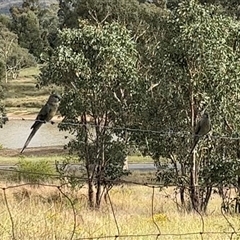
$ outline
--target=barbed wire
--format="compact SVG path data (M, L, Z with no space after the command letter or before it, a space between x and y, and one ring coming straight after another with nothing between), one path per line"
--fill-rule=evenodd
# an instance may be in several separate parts
M195 135L190 131L177 131L170 129L166 131L160 130L144 129L138 128L134 128L123 126L113 126L99 125L104 129L110 129L116 131L130 132L150 134L158 135L158 137L182 137L193 138L193 136L200 136L201 138L201 135ZM71 123L71 121L65 122L58 122L59 125L64 126L87 127L91 127L91 128L95 127L99 127L100 126L92 123L77 123L74 119ZM212 134L210 133L211 138L215 139L232 140L240 140L240 135L239 133L239 137L235 136L225 135L220 135ZM14 121L29 121L33 122L37 121L42 123L46 123L46 121L37 120L32 119L28 119L22 118L23 119L16 118L12 118L9 120ZM55 124L55 122L51 120L51 124Z

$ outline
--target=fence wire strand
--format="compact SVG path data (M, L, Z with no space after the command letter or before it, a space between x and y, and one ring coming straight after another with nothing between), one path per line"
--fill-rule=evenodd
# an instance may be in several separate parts
M232 232L230 236L230 240L234 238L232 237L235 235L237 235L237 231L235 229L233 225L227 217L225 213L224 215L223 209L221 206L221 213L224 218L225 219L227 223L233 231Z
M121 179L112 180L110 179L105 178L101 180L106 183L118 185L123 184L130 185L134 185L145 186L151 188L155 187L156 188L161 188L166 187L166 185L166 184L159 182L146 182ZM61 175L59 174L54 174L38 172L30 171L26 171L14 169L1 168L1 164L0 167L0 172L9 172L21 174L38 175L55 178L57 179L61 177ZM64 178L69 178L73 179L80 180L83 182L87 182L88 178L86 177L79 176L75 176L64 174ZM187 184L181 184L177 186L174 182L173 184L169 183L167 186L170 187L192 187L191 185ZM215 184L204 184L200 185L196 184L193 186L198 187L209 187L209 186L213 187L217 187L219 185ZM36 185L36 183L29 183L28 184ZM39 185L46 185L41 183L37 183ZM18 186L26 185L24 183L19 185ZM61 185L63 186L68 184L66 183L65 183ZM14 189L17 186L13 186ZM51 186L50 184L47 186Z
M77 224L76 219L76 210L74 204L70 198L69 198L67 194L66 194L62 191L61 186L59 186L57 187L61 194L67 199L71 206L73 214L73 226L72 233L69 239L72 240L74 236L76 229Z
M158 231L158 236L157 234L156 239L159 239L157 238L161 235L161 231L160 228L155 220L154 215L154 204L155 192L155 188L153 185L152 189L152 193L151 206L151 210L152 220Z
M166 131L160 130L156 130L139 128L135 128L124 126L111 126L101 125L101 128L106 129L112 129L110 130L129 132L142 133L158 135L160 137L181 137L192 138L194 134L190 131L177 131L170 129ZM98 127L100 126L95 124L88 122L90 123L85 123L77 122L76 124L76 120L67 120L69 121L58 122L58 124L62 126L89 127L93 128L94 127ZM224 135L210 134L213 139L237 140L240 140L240 136L232 136ZM46 123L46 121L45 121L30 119L20 118L22 119L16 118L12 118L8 121L28 121L33 122L37 121L42 123ZM51 124L56 124L56 122L52 121L51 120Z
M119 224L118 224L115 212L112 201L110 197L110 194L107 190L107 194L111 209L114 219L115 224L117 229L117 233L119 233L115 236L119 236L120 235L120 231Z
M16 240L15 233L15 227L14 222L11 211L10 210L10 209L7 198L6 193L6 188L2 188L3 192L4 199L8 214L9 214L9 218L10 218L11 225L12 239L15 240Z

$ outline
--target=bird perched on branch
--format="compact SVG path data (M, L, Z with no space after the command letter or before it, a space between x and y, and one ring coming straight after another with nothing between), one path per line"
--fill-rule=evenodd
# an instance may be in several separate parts
M20 153L24 153L23 152L28 145L35 134L41 126L42 124L47 122L51 120L56 113L58 109L61 98L59 95L55 94L51 94L48 100L44 106L42 108L38 114L33 125L31 127L32 130L23 147Z
M211 123L209 115L207 112L204 112L199 121L198 121L195 129L194 138L192 149L191 148L190 154L192 153L201 137L207 134L211 129Z

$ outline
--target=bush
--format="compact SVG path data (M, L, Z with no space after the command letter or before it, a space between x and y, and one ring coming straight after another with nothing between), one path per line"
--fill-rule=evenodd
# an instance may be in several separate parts
M19 70L22 68L32 67L36 67L37 65L36 61L33 55L29 53L27 49L23 48L22 48L17 45L14 50L10 55L8 58L7 65L9 67L14 67L18 69Z
M53 178L52 174L55 174L54 168L53 167L49 162L44 160L38 161L28 161L23 159L21 160L20 160L18 164L18 173L17 171L18 179L19 181L30 182L35 184L39 184L39 183L48 181L52 179Z

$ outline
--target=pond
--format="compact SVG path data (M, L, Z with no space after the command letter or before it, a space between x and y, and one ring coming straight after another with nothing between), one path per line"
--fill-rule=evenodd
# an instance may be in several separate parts
M22 120L11 120L6 123L0 130L0 144L5 148L10 148L14 149L18 148L22 148L31 131L31 127L34 121L30 120ZM29 147L38 147L53 146L57 146L61 145L63 146L69 142L69 140L73 138L68 132L63 131L59 131L57 122L54 124L48 123L43 124L32 139L28 146Z

